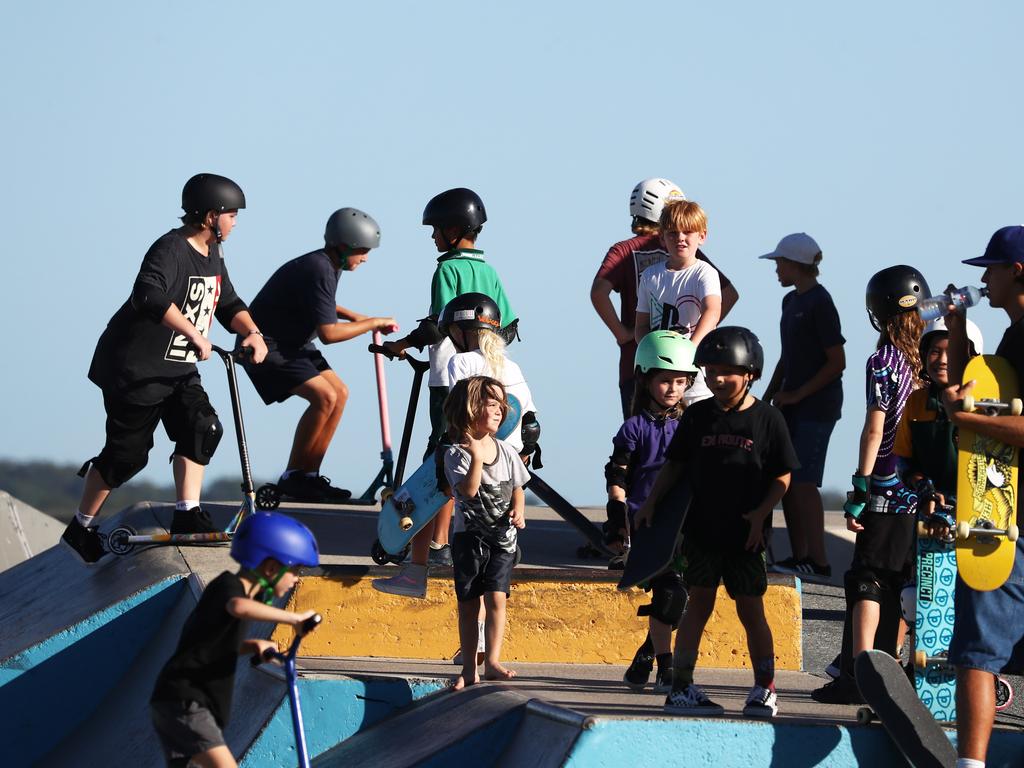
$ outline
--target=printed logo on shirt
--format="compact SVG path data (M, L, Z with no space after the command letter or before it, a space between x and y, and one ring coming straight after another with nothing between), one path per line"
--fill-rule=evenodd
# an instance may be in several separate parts
M753 450L754 443L752 439L740 435L720 434L704 435L701 440L701 448L725 447L730 448L738 448L748 452Z
M681 322L680 315L684 314L688 316L696 315L699 319L702 309L702 302L692 295L678 297L676 304L666 302L662 303L651 301L651 316L650 325L652 329L676 331L689 338L696 326Z
M640 278L643 272L650 267L664 262L667 257L667 252L659 248L654 250L641 250L633 251L634 262L636 269L636 283L639 288Z
M186 320L193 324L204 337L208 336L220 294L221 285L219 276L190 276L184 302L180 309ZM165 355L165 360L173 362L194 363L198 361L198 357L183 334L173 333Z

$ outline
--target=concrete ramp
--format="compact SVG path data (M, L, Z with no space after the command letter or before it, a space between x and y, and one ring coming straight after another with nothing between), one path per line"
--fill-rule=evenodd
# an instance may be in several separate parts
M0 491L0 572L5 570L55 545L64 529L64 525L57 520L12 496L4 491Z

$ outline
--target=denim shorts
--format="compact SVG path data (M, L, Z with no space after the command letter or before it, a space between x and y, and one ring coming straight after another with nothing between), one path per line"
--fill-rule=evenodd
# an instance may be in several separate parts
M1018 539L1013 569L1007 581L998 589L983 592L971 589L958 578L956 586L954 630L949 650L949 659L954 666L980 670L996 674L1004 671L1020 674L1024 671L1024 539Z
M791 483L811 483L820 488L822 484L827 450L831 434L835 426L836 421L807 421L798 419L786 420L792 443L800 464L800 468L793 470L791 476Z

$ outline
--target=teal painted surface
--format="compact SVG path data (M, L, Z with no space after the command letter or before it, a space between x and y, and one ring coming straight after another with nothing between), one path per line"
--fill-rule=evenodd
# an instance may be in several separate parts
M105 627L125 614L170 587L181 582L185 577L178 576L163 580L93 615L0 663L0 687L4 686L28 671L42 664L89 635ZM26 606L26 610L49 610L48 606Z
M300 678L298 684L308 751L310 759L324 752L358 732L423 697L445 688L448 681L440 680L408 681L400 678L371 680ZM266 726L246 753L240 764L242 768L273 768L298 765L289 701L286 695ZM287 693L286 684L281 681L282 692Z

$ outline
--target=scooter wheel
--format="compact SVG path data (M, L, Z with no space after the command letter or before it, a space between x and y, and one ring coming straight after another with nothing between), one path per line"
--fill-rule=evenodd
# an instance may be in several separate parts
M409 553L410 547L407 545L403 550L396 555L388 554L388 561L394 564L399 565L404 562L407 557Z
M268 511L277 509L280 505L281 495L276 486L272 484L264 484L256 491L255 502L257 509Z
M874 712L869 707L862 707L857 710L856 716L857 724L866 725L872 722L876 717Z
M382 546L379 540L375 540L371 549L371 557L376 564L380 565L384 565L390 562L391 557Z
M113 530L107 537L106 544L109 551L116 555L121 556L129 554L136 546L128 540L129 537L136 535L136 531L132 528L128 526L122 526Z

